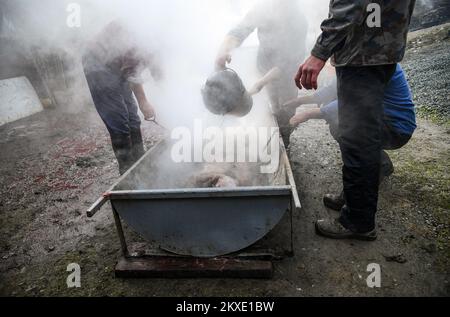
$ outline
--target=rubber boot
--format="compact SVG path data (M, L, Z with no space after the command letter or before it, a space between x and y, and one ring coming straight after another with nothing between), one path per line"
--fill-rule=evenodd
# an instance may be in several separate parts
M111 135L112 147L119 165L119 172L121 176L132 166L134 161L133 158L131 138L129 135Z
M140 129L131 129L130 133L132 148L133 163L137 162L145 153L143 142L142 134Z

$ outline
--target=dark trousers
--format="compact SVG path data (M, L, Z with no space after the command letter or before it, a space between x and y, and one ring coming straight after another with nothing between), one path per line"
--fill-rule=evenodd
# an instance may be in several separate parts
M290 143L290 137L295 128L290 125L289 122L290 120L295 114L296 109L289 109L286 107L281 107L284 103L293 99L298 96L298 90L296 86L292 82L292 77L284 75L282 77L271 83L267 87L268 93L273 110L275 114L280 131L281 136L285 146L287 150Z
M408 134L403 134L398 132L387 123L384 119L382 122L381 135L381 142L382 146L381 157L381 162L380 179L389 172L388 171L392 168L391 164L392 164L388 154L383 150L396 150L401 148L408 143L412 136ZM340 139L339 132L339 121L337 117L332 120L327 120L331 134L338 143Z
M144 150L141 129L141 121L138 114L138 108L131 89L128 82L119 75L94 60L91 56L86 56L83 61L85 68L85 74L88 84L96 109L110 134L113 149L119 165L120 174L122 174L127 170L144 154Z
M383 65L381 66L347 67L337 67L339 114L339 144L341 149L343 164L343 186L346 203L346 207L342 210L340 220L343 226L355 232L367 232L375 229L375 217L377 208L383 133L383 101L385 89L395 70L396 65Z

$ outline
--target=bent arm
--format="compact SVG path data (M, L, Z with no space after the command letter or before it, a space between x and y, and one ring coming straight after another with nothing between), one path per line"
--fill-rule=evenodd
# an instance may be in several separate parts
M313 94L299 97L284 104L283 106L289 109L296 108L302 105L307 104L316 104L319 106L325 105L337 99L337 83L335 78L330 84L326 86L321 88L314 93Z
M222 69L226 67L226 63L231 63L231 52L235 49L241 46L245 39L257 28L258 22L260 19L260 10L258 5L255 5L250 11L242 21L235 27L229 31L220 47L216 60L216 68Z
M322 32L317 41L311 53L315 57L325 61L329 59L334 53L338 47L345 39L354 26L361 25L364 21L366 7L372 1L368 0L333 0L330 6L329 18L323 21L321 25Z
M134 83L130 83L131 88L137 100L139 105L140 105L144 103L148 101L147 100L145 92L142 84Z
M154 120L155 116L155 112L152 105L148 102L144 89L143 85L142 84L134 83L130 83L131 88L138 102L139 107L144 116L145 120Z
M290 124L293 126L297 126L311 119L322 119L324 118L322 112L321 114L321 110L317 108L312 108L314 109L307 109L295 114L290 120Z
M278 67L274 67L269 71L259 80L255 83L249 92L250 95L254 95L258 93L268 84L273 81L277 79L281 76L281 71Z
M216 59L216 68L220 69L224 69L226 66L226 64L231 62L231 55L230 55L233 50L241 45L241 41L237 38L231 35L227 35L224 40L219 49Z
M260 82L265 85L277 79L281 76L281 71L278 67L275 67L270 70L270 72L269 70L263 78L261 78Z

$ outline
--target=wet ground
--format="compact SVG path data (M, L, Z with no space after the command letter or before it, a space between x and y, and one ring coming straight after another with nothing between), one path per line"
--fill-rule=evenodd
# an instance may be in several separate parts
M449 210L450 206L450 157L449 126L420 119L418 130L409 144L399 151L390 152L397 172L382 185L378 217L379 238L376 242L338 241L328 240L315 235L313 222L318 218L336 215L322 206L321 199L324 193L340 190L340 156L338 147L329 134L324 122L312 121L298 128L292 137L291 160L303 207L300 213L294 216L295 256L275 263L275 275L272 280L190 279L165 280L161 279L133 280L115 278L113 270L121 252L109 206L105 208L92 219L85 217L84 210L117 179L118 175L106 130L93 109L86 106L85 110L78 113L50 110L0 128L0 198L0 295L51 296L77 296L81 295L108 296L198 296L342 296L420 296L449 296L450 238ZM67 267L71 262L81 265L81 289L68 289L66 285ZM414 83L418 75L428 74L426 67L422 71L408 65L425 65L420 54L410 54L406 61L409 79ZM367 267L371 262L381 265L381 288L367 288ZM162 131L151 123L143 123L147 148L152 146ZM435 78L427 77L426 83L434 85ZM418 47L419 53L431 47ZM445 102L449 98L439 97Z

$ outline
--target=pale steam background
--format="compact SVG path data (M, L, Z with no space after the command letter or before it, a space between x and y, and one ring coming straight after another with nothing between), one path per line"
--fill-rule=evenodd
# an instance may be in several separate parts
M94 36L109 22L114 19L120 19L135 35L144 47L157 50L161 58L165 78L162 82L154 83L149 75L145 76L149 80L146 86L149 100L154 104L158 114L158 120L168 128L183 124L190 125L194 118L204 119L208 116L202 104L199 91L206 78L213 70L213 63L219 46L228 30L241 20L248 10L257 0L92 0L71 1L67 0L0 0L8 4L12 9L6 12L6 20L12 22L3 27L2 33L9 32L20 37L25 50L29 47L37 47L43 53L63 50L73 57L74 61L71 88L75 112L85 106L85 100L89 98L80 65L80 59L86 43ZM309 23L307 48L311 48L320 31L320 22L327 16L328 0L299 0ZM81 28L68 28L66 21L69 13L66 9L69 3L78 3L81 8ZM249 57L248 62L244 61L239 70L243 73L252 73L255 68ZM244 51L259 44L254 33L244 44ZM251 85L252 81L245 84Z

